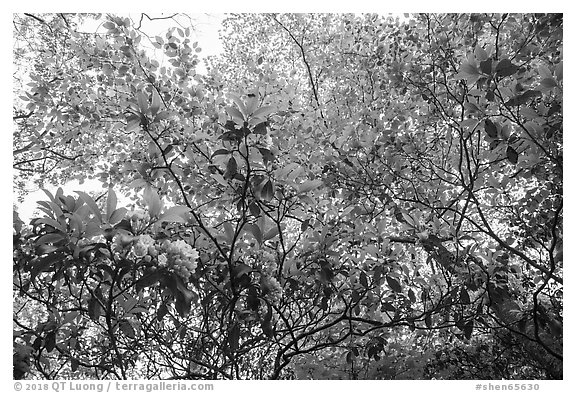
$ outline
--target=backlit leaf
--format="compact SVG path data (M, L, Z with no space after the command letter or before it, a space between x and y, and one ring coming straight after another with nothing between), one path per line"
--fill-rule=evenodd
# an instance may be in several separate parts
M252 115L252 117L255 117L264 118L269 115L273 113L274 113L275 109L271 106L263 106L257 109L256 109Z
M261 244L263 240L262 233L259 227L255 224L246 224L245 227L254 237L258 242L260 244Z
M273 190L273 184L271 180L267 180L264 184L261 191L261 199L268 202L271 201L274 195Z
M155 189L151 185L147 185L144 190L143 194L143 198L148 208L149 213L151 217L158 217L162 208L162 202L158 194Z
M110 222L110 218L112 214L116 210L117 202L117 197L113 189L109 187L106 206L106 221Z
M234 107L226 107L226 111L232 118L236 119L241 122L243 122L245 121L244 116L239 110Z
M475 56L478 61L484 61L488 59L488 54L480 45L476 45L474 52Z
M310 180L306 181L298 186L298 192L299 194L308 192L314 189L318 188L323 185L322 181L318 179L314 180Z

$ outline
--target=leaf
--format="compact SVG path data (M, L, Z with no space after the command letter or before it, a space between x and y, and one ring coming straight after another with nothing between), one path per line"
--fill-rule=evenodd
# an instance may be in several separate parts
M480 45L476 45L474 52L476 59L480 61L484 61L488 59L488 54Z
M162 152L163 155L167 157L172 150L173 150L174 146L174 144L170 144L166 146Z
M139 117L129 117L127 123L126 130L124 130L128 133L139 129L140 128L141 120Z
M305 219L301 224L300 228L301 232L305 232L308 228L310 224L310 219Z
M352 351L348 351L346 357L346 361L348 364L352 364L354 361L355 357L353 352Z
M65 233L67 232L65 227L59 222L49 217L44 217L35 220L35 224L44 224L50 226L59 231Z
M212 158L218 155L226 155L232 153L227 149L218 149L212 154Z
M472 336L474 324L474 320L469 320L465 325L463 329L464 334L467 339L470 340L471 336Z
M238 348L239 344L240 332L240 328L239 324L235 322L232 327L229 334L228 341L229 347L231 352L235 352Z
M238 107L240 111L243 114L242 119L245 115L246 116L249 114L244 104L240 98L240 97L232 93L229 93L228 96Z
M245 111L246 116L250 116L253 113L257 107L258 103L258 98L254 95L249 97L247 103Z
M497 128L495 124L489 119L486 119L485 122L485 130L487 134L490 138L497 138L498 134Z
M263 186L260 195L261 195L261 199L268 202L271 201L274 195L273 188L273 184L271 180L268 180Z
M68 236L64 233L60 232L61 233L53 233L45 234L35 241L35 244L38 246L50 243L56 243L66 238Z
M272 316L272 307L267 302L267 311L263 318L261 322L261 326L262 330L267 337L272 338L274 334L274 330L271 324Z
M161 97L156 89L157 88L152 88L152 101L150 107L150 109L152 116L155 116L158 112L162 103Z
M460 72L471 76L478 75L480 74L476 66L471 64L467 62L466 62L461 65Z
M258 150L262 156L263 159L265 164L270 162L274 161L274 156L272 152L268 149L259 147Z
M408 292L408 296L410 300L412 303L416 303L417 300L416 297L412 288L410 288Z
M265 135L267 132L267 123L265 120L264 122L258 123L254 128L254 134L256 134Z
M394 278L390 276L386 276L386 280L388 285L394 292L401 293L402 291L401 285L400 285L399 281Z
M279 234L279 231L278 226L274 226L268 231L264 234L263 239L265 241L269 240L273 238Z
M557 86L557 85L556 81L552 78L545 78L541 80L540 85L541 87L545 89L549 89Z
M137 94L137 98L138 106L140 110L141 113L144 114L148 111L148 102L149 100L145 92L146 91L140 90Z
M243 263L237 263L233 268L233 269L232 273L234 278L237 279L243 276L248 274L252 271L251 267Z
M52 352L55 349L56 345L56 331L54 330L48 333L45 338L44 342L45 348L48 353Z
M271 106L263 106L257 109L256 109L252 115L252 117L255 117L264 118L269 115L273 113L274 113L275 109Z
M175 306L176 310L181 317L185 317L190 312L191 308L191 304L193 296L193 292L188 289L186 285L183 281L181 277L173 275L172 279L172 283L170 285L176 284L176 290L174 291L176 299Z
M518 154L514 148L510 146L507 147L506 153L508 160L513 164L517 164L518 160Z
M460 301L465 304L470 304L470 298L468 293L465 287L461 287L460 294Z
M123 207L116 209L111 215L109 220L108 221L111 225L115 225L115 224L120 222L125 216L127 212L127 209Z
M226 179L230 179L234 177L236 175L238 166L236 161L234 157L230 157L227 164L226 171L224 175L225 180Z
M541 97L542 96L542 92L537 90L528 90L522 94L511 98L504 104L507 106L517 106L525 104L531 100L529 99Z
M120 329L125 336L132 339L136 337L136 333L132 325L129 320L125 319L122 319L119 323L119 325Z
M466 111L466 113L476 113L480 111L480 109L475 104L470 102L467 102L463 104L463 105Z
M154 271L150 271L150 270L145 272L143 276L136 282L138 290L139 289L141 289L153 286L161 280L162 276L159 270Z
M252 234L259 244L262 244L263 240L262 232L261 231L259 227L255 224L246 224L246 229Z
M246 303L249 309L253 311L258 311L258 309L260 305L260 301L258 297L258 292L256 286L251 286L248 291L248 295L246 301Z
M151 185L147 185L144 190L143 194L143 198L148 208L151 217L158 217L162 208L162 202L157 192Z
M102 223L102 218L100 210L96 203L92 198L91 196L84 192L80 191L75 191L80 197L88 206L95 217L98 221L98 223Z
M562 81L563 79L563 63L561 60L556 66L554 71L557 81Z
M495 69L496 73L496 75L500 77L504 77L512 75L516 73L518 69L518 67L512 63L509 59L502 59L497 65Z
M251 204L250 202L249 209L251 214L256 217L260 215L260 209L258 205L254 200Z
M366 289L369 289L369 285L367 277L367 275L363 272L360 273L359 281L362 286Z
M244 116L239 110L234 107L226 107L226 112L233 118L238 120L242 123L245 121Z
M88 313L90 318L95 321L98 321L102 311L101 306L97 298L93 297L92 296L88 303Z
M538 72L539 76L543 79L552 79L553 77L553 75L550 69L546 66L542 66L538 67Z
M214 173L214 174L209 175L214 179L220 184L225 187L228 187L229 185L223 176L218 173Z
M117 197L113 189L109 187L108 193L106 207L106 221L109 222L109 220L112 215L116 209L117 201Z
M314 189L318 188L323 185L323 184L322 180L316 179L317 180L312 180L306 181L298 186L298 194L300 194L305 193Z
M158 218L158 222L168 222L187 223L187 214L192 210L185 206L173 206L168 209Z
M227 221L223 223L223 227L225 232L226 238L229 242L233 242L231 241L233 240L235 235L235 231L232 225L229 221Z
M430 313L428 313L425 318L425 324L427 328L431 328L432 326L432 318Z
M482 73L487 74L491 74L492 72L492 59L487 59L487 60L480 62L480 69Z

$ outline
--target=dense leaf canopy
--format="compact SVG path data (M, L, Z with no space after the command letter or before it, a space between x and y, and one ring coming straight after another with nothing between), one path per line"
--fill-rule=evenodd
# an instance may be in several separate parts
M14 378L343 379L562 379L563 273L562 14L417 14L402 18L384 15L306 14L245 14L226 17L221 33L225 53L206 59L207 73L197 73L199 47L192 39L191 27L177 23L160 36L147 36L140 21L113 15L15 14L14 187L23 197L28 182L59 185L72 180L100 179L104 189L49 193L39 204L40 214L29 223L14 215ZM86 33L86 25L99 27Z

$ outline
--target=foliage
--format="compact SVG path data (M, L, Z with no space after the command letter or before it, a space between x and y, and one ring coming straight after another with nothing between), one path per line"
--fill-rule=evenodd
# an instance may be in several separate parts
M15 376L47 378L200 378L491 379L561 379L563 331L562 188L562 15L537 14L417 14L403 20L380 15L233 14L223 23L224 55L208 59L208 75L196 74L198 45L190 41L190 30L178 26L150 40L167 61L165 65L141 48L146 38L127 17L107 16L100 20L103 33L79 34L73 16L15 16L15 22L47 33L42 38L66 50L34 52L38 66L26 71L30 82L16 93L14 147L17 188L32 174L42 183L97 177L108 191L99 198L80 191L68 196L61 190L38 203L44 215L27 224L14 220ZM138 210L119 207L115 189L132 198Z

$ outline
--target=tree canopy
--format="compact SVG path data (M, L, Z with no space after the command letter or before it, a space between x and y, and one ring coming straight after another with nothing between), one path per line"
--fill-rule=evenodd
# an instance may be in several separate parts
M49 192L38 204L41 214L26 223L14 212L14 378L334 379L562 379L563 339L563 101L562 46L563 18L561 14L415 14L403 17L371 14L232 14L225 19L220 33L225 53L206 59L207 73L198 73L200 46L191 39L193 26L177 22L161 36L147 36L140 21L118 15L14 14L14 115L13 141L14 189L23 196L28 183L61 185L73 180L100 179L103 191ZM87 22L99 28L86 33Z

